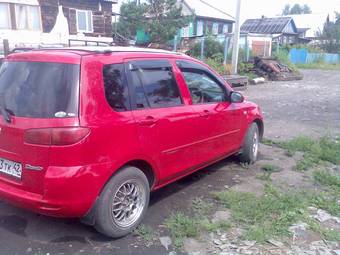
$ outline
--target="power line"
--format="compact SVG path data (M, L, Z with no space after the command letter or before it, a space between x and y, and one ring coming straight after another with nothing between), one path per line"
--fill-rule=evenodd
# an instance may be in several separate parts
M197 0L204 4L210 7L215 10L220 12L234 19L236 18L234 17L222 10L208 3L203 0Z

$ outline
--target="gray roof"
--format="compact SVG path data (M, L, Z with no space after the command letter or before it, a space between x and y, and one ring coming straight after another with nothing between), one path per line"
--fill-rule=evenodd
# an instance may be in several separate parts
M278 34L283 33L288 23L293 22L291 17L276 17L272 18L266 18L252 19L248 19L242 24L241 28L241 32L246 33L270 34Z

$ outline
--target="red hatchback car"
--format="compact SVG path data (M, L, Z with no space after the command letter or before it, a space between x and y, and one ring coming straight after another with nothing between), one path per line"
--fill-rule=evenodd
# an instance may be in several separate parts
M44 49L8 55L0 70L0 198L18 206L47 215L59 217L77 217L92 225L103 234L113 237L124 236L138 226L147 210L150 192L230 155L238 154L241 161L251 163L256 160L259 142L263 134L263 119L259 107L253 103L245 101L242 95L234 91L222 78L206 65L188 56L159 50L117 47L100 48L80 48Z

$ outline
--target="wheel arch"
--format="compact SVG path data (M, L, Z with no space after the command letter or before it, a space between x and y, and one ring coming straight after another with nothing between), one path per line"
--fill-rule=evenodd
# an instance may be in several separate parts
M255 119L251 122L249 126L253 123L256 123L258 127L259 131L260 141L262 140L264 133L264 124L262 119L258 118Z
M133 159L123 164L116 170L112 172L112 173L106 181L102 186L95 201L90 209L86 214L81 220L84 224L93 226L95 223L95 216L97 204L98 199L107 183L119 172L124 170L125 168L130 166L135 167L139 169L144 173L148 180L150 188L151 191L157 182L157 174L154 167L146 160L142 159Z

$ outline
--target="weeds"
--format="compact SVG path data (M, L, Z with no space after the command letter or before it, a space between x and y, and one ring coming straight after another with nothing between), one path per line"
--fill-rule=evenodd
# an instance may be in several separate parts
M305 220L311 230L315 232L320 234L325 240L332 241L340 241L340 234L338 231L330 229L326 229L321 226L318 222L313 219L309 218L306 217Z
M261 180L267 181L271 181L271 174L274 172L279 170L278 166L271 164L265 164L260 168L264 171L261 173L256 175L256 179L257 178Z
M216 198L221 201L224 205L232 211L232 216L235 222L242 225L246 231L243 237L248 240L255 240L262 243L270 238L289 234L288 227L300 219L301 217L300 209L304 208L305 202L303 196L297 193L286 194L282 194L270 186L267 186L264 195L258 197L251 193L229 191L215 193Z
M270 164L264 164L261 168L262 170L266 172L270 172L270 173L278 170L278 167L276 165Z
M323 185L329 188L337 191L340 192L340 175L333 175L328 172L324 170L323 171L317 170L318 171L314 171L313 176L316 183Z
M166 220L165 225L170 232L172 237L174 240L174 244L176 247L180 247L184 244L183 243L184 238L191 237L195 237L197 236L199 232L199 228L197 220L187 216L182 213L179 212L172 215Z
M276 142L270 139L265 138L264 137L261 141L262 144L270 146L276 145Z
M200 198L195 198L192 203L192 207L195 213L202 216L209 214L213 206L211 206L213 205L204 201Z
M324 210L335 216L340 217L340 208L338 200L339 198L339 192L320 192L316 194L315 193L311 194L309 194L309 198L310 204L316 207Z
M326 135L318 140L314 140L308 137L303 136L299 136L291 140L282 142L278 141L264 140L265 144L270 145L275 145L286 150L286 155L292 156L298 151L303 152L304 154L303 158L297 162L296 170L302 171L307 170L319 164L323 161L326 161L335 164L340 164L340 141L332 139Z
M190 217L180 212L175 213L170 216L165 222L165 226L170 232L171 236L174 241L174 245L179 248L183 245L184 238L196 237L204 231L213 232L219 229L228 229L231 225L227 222L218 222L214 223L209 220L209 215L211 211L213 205L204 201L200 198L195 198L192 203L193 208L194 216Z
M145 241L148 242L152 242L157 236L157 235L153 229L145 225L140 225L134 232L134 234L140 237Z

